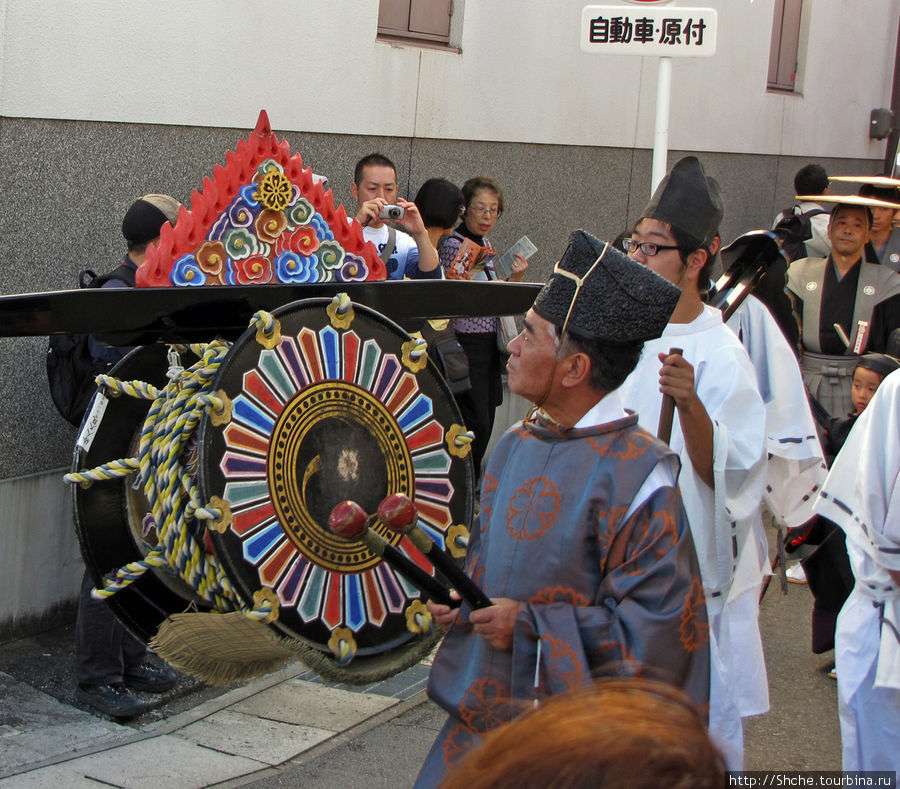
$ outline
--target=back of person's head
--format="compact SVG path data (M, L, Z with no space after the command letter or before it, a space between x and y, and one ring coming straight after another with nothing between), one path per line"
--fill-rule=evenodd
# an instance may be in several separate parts
M130 251L137 251L146 247L148 243L157 238L163 225L167 222L174 226L181 204L173 197L163 194L147 194L134 201L127 211L122 223L122 233Z
M722 756L711 742L701 714L682 692L666 683L644 679L601 680L589 689L550 698L536 709L495 730L448 775L440 789L499 789L511 786L520 789L711 789L725 786L725 769Z
M364 168L370 166L390 167L396 173L396 166L389 158L378 152L367 155L358 161L354 169L354 182L359 187L362 181Z
M431 178L422 184L414 198L414 202L418 208L426 227L436 227L444 229L453 228L459 220L464 201L461 189L448 180L441 178Z
M892 186L881 186L873 184L864 184L859 187L858 195L897 204L900 203L900 189Z
M794 181L795 194L800 195L815 195L824 194L829 185L829 180L825 170L821 165L811 163L803 167L795 174Z
M482 189L487 189L491 191L496 195L498 202L498 211L501 215L504 210L504 196L503 191L497 181L488 177L480 176L469 178L462 187L462 191L465 207L470 206L475 195Z

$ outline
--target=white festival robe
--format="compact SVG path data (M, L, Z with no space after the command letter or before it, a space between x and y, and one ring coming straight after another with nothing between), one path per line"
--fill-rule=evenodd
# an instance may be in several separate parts
M887 376L855 424L834 463L814 509L837 524L845 531L847 548L856 583L837 620L835 650L844 770L900 770L900 590L887 571L900 572L900 370Z
M758 597L762 580L768 569L768 548L759 510L764 494L766 465L765 438L766 413L749 356L733 332L723 324L720 310L705 305L698 318L687 324L669 324L660 338L645 343L640 362L620 388L623 404L637 412L640 426L657 435L661 401L658 354L677 346L694 369L695 389L713 424L713 465L715 490L708 488L691 465L676 412L669 446L679 454L682 465L679 484L697 551L709 610L713 667L711 679L710 731L725 753L729 769L740 769L743 752L740 718L768 711L768 686L758 620Z
M765 501L777 524L785 528L800 526L813 517L812 506L827 474L827 467L799 364L796 356L776 321L763 303L752 295L743 301L726 324L738 337L747 351L757 375L758 388L766 408L766 450L768 454Z

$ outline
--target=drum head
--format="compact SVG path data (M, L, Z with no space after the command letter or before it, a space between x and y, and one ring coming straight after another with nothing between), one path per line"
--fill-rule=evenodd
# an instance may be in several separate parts
M134 488L135 474L123 478L96 482L85 488L74 484L74 519L84 561L95 585L102 586L104 576L131 562L141 560L155 544L155 533L145 519L150 509L142 492ZM137 637L147 643L156 633L165 616L185 610L190 602L197 602L199 610L204 610L202 603L175 573L165 569L153 569L144 574L138 581L108 598L108 602L121 622ZM151 405L150 401L127 396L109 397L98 393L91 406L104 397L106 404L89 444L85 440L87 423L92 413L90 405L81 429L74 456L73 471L83 471L120 458L135 457L140 430ZM110 375L125 381L144 381L161 388L166 384L167 358L165 345L150 345L134 349L110 371Z
M423 595L360 543L337 539L327 528L328 515L338 502L351 498L372 514L385 496L401 491L417 504L420 525L442 546L446 531L454 524L470 524L474 501L473 467L468 454L451 451L454 430L461 430L462 420L448 387L431 360L410 358L411 337L381 314L354 303L347 316L336 316L329 299L312 299L291 304L273 312L280 332L269 342L250 329L236 342L220 368L215 386L232 402L231 420L218 426L209 415L202 421L200 439L200 486L205 501L219 496L230 504L231 522L212 537L219 559L248 605L261 587L273 589L280 609L273 626L285 635L329 654L334 632L352 634L357 656L377 655L417 638L407 627L406 608ZM407 541L375 520L373 529L435 574L428 562Z

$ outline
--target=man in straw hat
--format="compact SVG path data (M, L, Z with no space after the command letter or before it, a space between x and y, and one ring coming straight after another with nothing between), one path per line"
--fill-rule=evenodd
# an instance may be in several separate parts
M801 367L810 392L831 416L847 415L851 407L850 387L858 356L868 351L885 352L891 332L900 327L900 275L886 267L863 261L863 250L870 236L873 221L872 208L879 207L893 210L900 206L870 197L857 195L824 195L814 199L836 203L828 226L833 252L826 258L806 258L792 262L788 272L788 288L801 332Z
M435 786L450 767L488 731L533 705L539 698L574 688L598 674L651 674L682 688L700 705L708 700L709 668L708 628L697 559L676 484L677 459L665 445L637 426L637 416L625 410L616 390L638 360L643 342L661 333L680 295L668 282L583 231L576 231L554 272L526 316L523 332L509 343L509 386L537 406L533 418L510 429L494 449L483 477L480 517L468 544L467 570L494 603L478 610L427 604L439 625L450 628L430 671L429 695L450 714L421 771L417 786Z
M882 205L871 205L872 219L869 242L865 245L864 258L869 263L880 263L895 271L900 271L900 231L894 224L896 209ZM858 194L884 203L900 205L900 180L884 176L834 176L831 180L844 183L859 184ZM801 192L801 194L811 194L811 192ZM811 253L810 257L819 256Z
M717 182L706 176L696 156L680 160L660 184L624 245L634 259L679 287L680 297L661 338L646 341L641 360L619 390L624 403L638 412L640 425L657 434L664 394L674 399L676 414L669 444L682 461L679 483L698 555L709 613L713 664L710 693L710 732L725 753L730 770L742 765L742 717L768 710L767 680L758 623L758 598L763 575L768 566L767 546L759 512L765 481L765 410L752 364L738 338L722 323L722 312L703 303L712 263L711 245L715 242L724 209Z

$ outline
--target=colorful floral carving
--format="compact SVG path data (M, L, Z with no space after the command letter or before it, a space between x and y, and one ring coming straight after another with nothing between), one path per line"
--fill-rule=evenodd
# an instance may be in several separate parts
M234 261L234 278L236 284L266 283L271 280L272 266L271 262L266 256L256 255L242 260Z
M317 213L310 219L309 224L313 226L316 230L317 235L320 239L329 240L334 240L334 235L328 224L320 214Z
M345 209L335 206L331 193L314 180L310 168L304 168L300 156L291 154L287 141L280 141L271 130L266 113L261 112L255 130L225 157L225 166L215 166L212 179L205 179L202 191L192 194L188 213L192 221L163 226L159 243L150 247L135 279L139 286L218 284L277 281L288 282L356 281L386 278L383 262L364 240L359 224L348 220ZM268 266L255 258L268 258Z
M255 215L255 206L251 206L242 198L238 198L230 205L225 217L227 224L224 225L223 230L229 226L248 228L252 226Z
M280 211L266 209L257 216L254 226L257 234L260 240L267 243L274 243L286 228L287 222L284 213Z
M369 278L369 270L364 259L356 255L345 253L344 262L337 277L338 281L348 282L363 281Z
M172 270L172 283L178 286L201 286L206 284L206 276L198 265L193 255L185 255L174 263Z
M259 183L256 197L267 209L281 211L288 206L293 195L293 191L289 180L282 172L272 169L262 177Z
M319 244L319 240L316 234L315 229L309 226L302 226L292 229L284 230L278 238L275 244L275 251L278 255L282 252L290 251L307 256L317 251Z
M284 252L274 260L274 273L279 282L296 284L311 283L318 281L316 267L316 257L305 257L294 252Z
M242 259L257 254L266 254L268 250L264 246L250 231L242 228L233 228L226 231L223 238L225 248L229 257L235 260Z
M344 255L344 251L337 243L332 240L326 240L320 244L317 257L320 263L326 270L333 271L340 268L342 264Z
M212 278L217 278L221 283L223 270L227 259L227 254L223 244L218 241L206 241L198 249L196 255L196 260L201 270Z
M286 218L288 227L292 229L298 226L307 224L316 213L314 208L310 202L301 196L285 211Z

